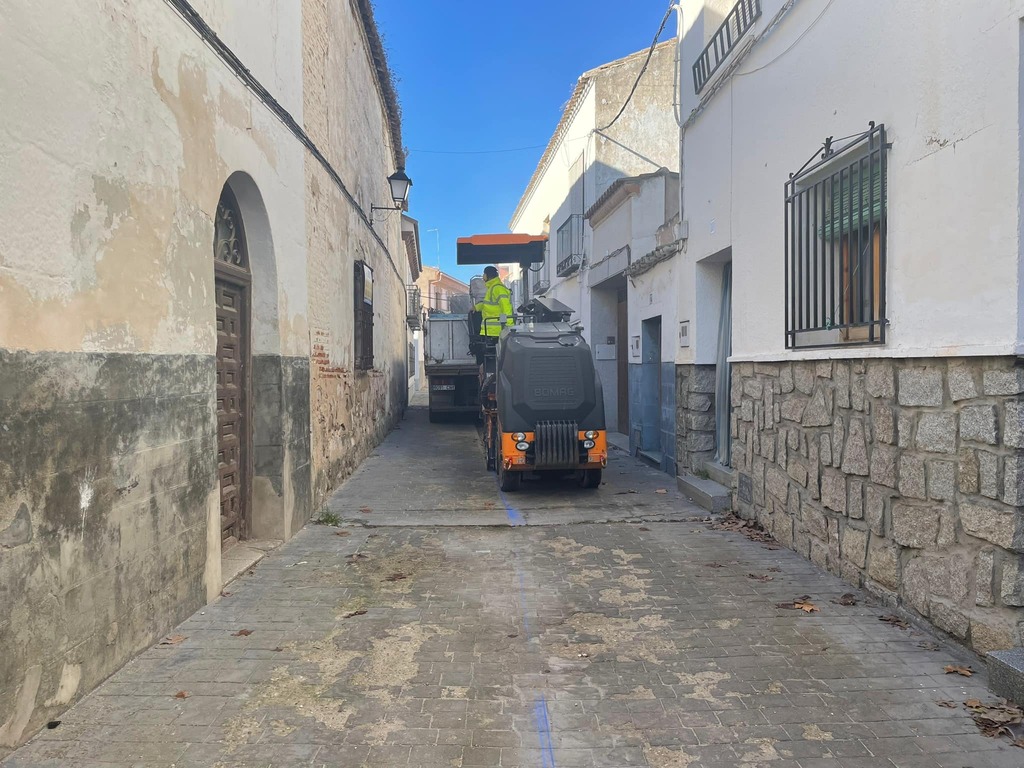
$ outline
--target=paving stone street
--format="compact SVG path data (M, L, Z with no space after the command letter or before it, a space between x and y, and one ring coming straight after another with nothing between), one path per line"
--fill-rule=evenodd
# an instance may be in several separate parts
M915 628L878 621L891 611L785 548L714 527L702 511L677 493L673 479L616 450L601 490L584 492L567 483L531 483L520 493L503 496L486 470L473 424L429 425L423 409L411 409L398 428L335 496L325 512L338 517L339 525L311 525L225 588L225 593L67 712L62 721L1 762L4 768L36 766L504 766L577 766L873 768L1020 768L1024 751L982 735L961 703L967 698L989 699L982 660ZM971 678L943 672L949 664L974 667ZM777 607L802 596L807 610ZM856 605L836 602L853 591Z

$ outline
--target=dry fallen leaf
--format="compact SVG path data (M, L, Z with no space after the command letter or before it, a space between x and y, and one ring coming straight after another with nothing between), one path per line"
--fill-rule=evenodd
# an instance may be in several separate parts
M173 698L180 699L184 699L189 697L191 695L186 691L181 690L177 692Z
M232 636L241 637L247 636L251 635L253 631L248 629L240 629L240 630L232 634Z
M181 635L173 635L167 637L161 641L160 645L176 645L182 642L187 639L187 636Z
M974 675L974 669L968 666L966 667L958 665L948 665L944 667L945 674L956 674L967 677Z
M390 576L385 577L384 581L391 582L396 582L407 578L405 574L399 572L388 575Z
M343 614L342 618L345 619L351 618L356 616L365 615L368 611L364 609L360 609Z
M336 531L335 534L337 536L346 537L350 536L350 532L348 531Z
M803 611L807 613L815 612L819 612L819 610L813 603L807 602L795 602L794 607Z
M955 709L957 705L955 702L947 700L939 700L935 703L941 707L951 709Z
M770 568L765 569L770 572L774 572L778 573L782 571L782 569L778 567L768 567Z
M223 591L219 594L223 597L229 597L234 593Z
M833 599L831 602L839 605L848 607L858 605L858 598L852 593L845 593L837 599Z
M655 492L657 494L666 494L668 493L667 489L666 489L660 488L662 489L656 489Z
M714 568L724 568L725 566L717 562L710 562L708 563L704 563L705 567Z
M964 705L969 708L975 708L983 706L981 701L977 699L969 699L964 702Z
M909 628L909 624L904 620L894 615L879 616L880 621L891 625L902 630L905 630Z
M282 652L284 649L281 647L276 647L273 649L273 652Z
M748 573L748 578L759 581L763 582L767 582L772 581L774 577L770 575L759 575L752 573Z
M363 514L368 514L373 512L372 508L366 507L360 507L359 512Z
M939 650L940 646L936 643L931 641L921 641L917 643L916 642L916 646L923 649L933 651Z

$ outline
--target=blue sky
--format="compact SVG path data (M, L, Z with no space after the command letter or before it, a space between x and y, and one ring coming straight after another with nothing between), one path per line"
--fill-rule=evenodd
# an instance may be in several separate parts
M507 231L507 225L580 74L593 67L648 47L668 6L668 0L522 0L505 4L448 0L378 0L375 13L394 74L403 111L404 144L411 150L406 169L413 181L409 214L419 220L424 264L437 265L439 252L442 269L465 279L478 270L455 266L456 237ZM534 146L524 151L481 154L440 154L444 152L476 152ZM661 39L674 35L675 21L670 20Z

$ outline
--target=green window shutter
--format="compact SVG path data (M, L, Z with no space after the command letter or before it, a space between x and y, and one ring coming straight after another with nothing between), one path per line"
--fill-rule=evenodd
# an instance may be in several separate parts
M858 170L851 172L844 168L840 179L835 179L831 186L831 204L820 234L827 240L844 236L852 229L858 231L881 221L883 213L882 202L882 189L883 181L880 164L876 161L871 164L871 172L866 174L868 178Z

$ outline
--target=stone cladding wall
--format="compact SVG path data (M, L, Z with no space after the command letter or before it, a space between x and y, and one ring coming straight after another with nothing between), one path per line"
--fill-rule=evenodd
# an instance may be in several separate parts
M779 541L851 583L861 585L922 616L941 629L980 652L1024 644L1024 411L1024 369L1015 366L1015 357L955 359L839 360L735 364L731 391L735 510L743 517L758 519Z

